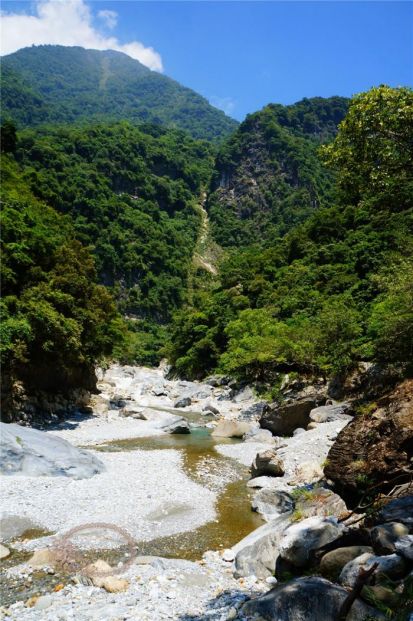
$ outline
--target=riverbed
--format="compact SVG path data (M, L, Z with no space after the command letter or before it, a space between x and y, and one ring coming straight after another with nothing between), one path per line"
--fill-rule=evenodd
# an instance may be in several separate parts
M228 549L261 524L261 518L251 510L250 490L245 486L250 473L240 460L219 453L219 447L241 445L239 440L213 437L214 417L201 411L206 403L213 404L225 418L236 419L242 409L250 405L248 398L237 403L227 399L219 399L223 392L220 388L215 391L201 384L164 380L162 370L114 367L101 376L101 398L110 403L107 411L97 409L86 415L79 412L44 432L59 436L78 446L93 452L104 464L106 470L88 479L75 480L68 477L22 476L4 477L0 480L2 501L2 519L26 518L35 527L52 535L29 538L22 532L16 547L21 551L15 554L15 563L27 560L27 551L53 545L54 540L72 528L95 522L114 524L125 530L136 543L136 554L199 561L206 551ZM178 414L190 423L190 434L172 434L165 432L156 425L156 413L161 415ZM122 416L120 407L114 407L114 403L125 401L153 410L155 419L148 421ZM184 389L194 394L190 408L173 408L175 398ZM18 584L13 597L23 600L33 591ZM153 395L153 387L165 386L167 394Z

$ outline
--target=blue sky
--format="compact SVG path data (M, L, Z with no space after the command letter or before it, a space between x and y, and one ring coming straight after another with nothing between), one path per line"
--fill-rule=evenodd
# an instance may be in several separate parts
M349 96L379 83L413 86L413 4L409 2L221 2L160 2L63 0L59 1L42 0L42 2L2 2L2 9L11 17L15 14L39 15L39 6L43 5L43 24L33 22L33 31L42 29L30 39L30 26L22 28L11 20L3 25L3 34L7 31L13 39L13 27L27 38L12 40L10 50L37 41L73 44L71 35L78 37L83 30L73 20L73 33L69 33L71 20L66 14L61 22L65 25L60 36L56 11L70 7L80 13L76 18L89 20L89 31L84 34L85 45L89 44L103 46L108 39L155 69L162 69L165 74L194 89L239 120L270 102L291 103L305 97L339 95ZM53 35L47 35L47 22L53 26ZM50 4L54 13L45 14ZM134 42L135 47L121 47Z

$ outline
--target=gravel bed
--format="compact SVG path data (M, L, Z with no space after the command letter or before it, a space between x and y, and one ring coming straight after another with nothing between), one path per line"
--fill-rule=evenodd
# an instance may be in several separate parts
M267 590L270 586L253 577L237 580L232 575L230 564L223 561L220 554L216 552L207 552L200 563L154 557L147 563L134 565L121 577L128 580L129 586L125 592L110 594L102 589L91 586L67 584L60 592L44 595L31 609L22 602L13 603L5 612L4 619L16 621L110 621L152 621L164 619L180 621L225 621L236 617L236 613L246 600Z
M129 452L109 453L96 453L106 466L106 471L89 479L75 480L65 477L2 477L0 484L3 510L9 514L23 516L31 519L48 531L64 531L72 527L90 522L110 522L125 528L136 539L146 540L194 529L215 517L214 505L217 494L190 479L183 471L181 454L175 450L163 450L145 451L138 450Z

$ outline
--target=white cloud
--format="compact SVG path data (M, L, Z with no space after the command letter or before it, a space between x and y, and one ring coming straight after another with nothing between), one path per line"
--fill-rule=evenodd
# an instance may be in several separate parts
M122 45L116 37L108 37L98 31L93 24L93 16L91 10L84 0L35 0L35 15L2 12L0 16L1 44L0 51L2 55L11 53L26 46L45 44L57 44L67 46L79 46L90 49L104 50L111 49L123 52L136 59L152 70L163 71L161 56L151 47L146 47L137 40ZM112 11L100 11L98 15L101 19L105 20L108 27L115 27L117 15Z
M236 102L230 97L225 97L211 96L209 102L214 106L224 111L228 115L232 114L236 106Z
M113 29L116 25L117 23L117 19L118 15L115 11L107 10L102 10L98 12L98 16L104 23L109 29Z

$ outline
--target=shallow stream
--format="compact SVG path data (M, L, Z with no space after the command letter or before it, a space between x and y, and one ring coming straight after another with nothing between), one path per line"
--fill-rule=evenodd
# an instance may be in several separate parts
M139 553L144 554L193 560L200 559L206 550L224 549L232 546L264 522L258 515L251 510L251 499L249 490L246 485L249 475L248 469L232 459L220 455L215 449L216 444L240 442L236 439L214 438L206 427L191 427L191 434L173 434L114 441L95 448L106 451L147 450L160 450L175 449L182 453L184 470L188 476L198 483L217 491L216 520L209 522L194 530L139 543ZM172 501L168 512L174 511L175 506ZM180 506L177 502L175 511Z

